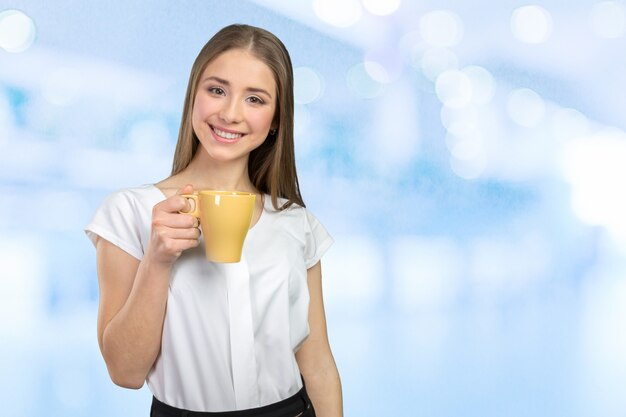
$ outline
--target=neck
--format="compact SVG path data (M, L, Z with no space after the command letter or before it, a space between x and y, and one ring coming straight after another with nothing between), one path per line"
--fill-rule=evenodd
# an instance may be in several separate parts
M257 192L249 177L248 168L248 162L247 158L242 158L241 160L224 162L218 161L211 158L203 151L200 148L187 168L182 172L185 183L191 183L196 190L203 189L243 191L252 192Z

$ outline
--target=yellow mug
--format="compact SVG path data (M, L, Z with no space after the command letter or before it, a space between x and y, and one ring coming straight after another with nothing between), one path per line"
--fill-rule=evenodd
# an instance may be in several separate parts
M183 197L193 199L195 203L195 209L188 213L198 218L203 232L204 237L206 258L210 261L224 263L232 263L240 261L244 242L251 223L256 197L253 193L233 191L200 190L193 194L183 194Z

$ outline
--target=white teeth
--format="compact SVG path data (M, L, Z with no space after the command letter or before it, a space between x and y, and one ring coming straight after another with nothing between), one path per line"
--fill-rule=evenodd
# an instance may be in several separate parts
M243 134L238 134L226 132L220 130L214 127L213 126L213 131L219 136L226 139L235 139L239 138L243 136Z

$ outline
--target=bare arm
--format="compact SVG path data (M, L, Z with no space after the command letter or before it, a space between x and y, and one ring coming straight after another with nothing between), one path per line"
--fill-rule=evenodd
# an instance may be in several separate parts
M188 209L186 200L179 196L173 196L156 205L153 211L151 236L149 245L141 262L106 240L99 238L96 244L100 298L98 317L98 339L101 351L112 380L118 385L129 388L140 388L160 351L162 327L164 319L171 267L182 251L198 244L199 231L195 227L196 221L192 216L178 213L179 210ZM192 188L187 186L182 192L188 192Z
M328 338L322 293L321 270L321 265L319 262L308 270L308 284L310 296L309 317L310 335L295 355L301 372L306 383L306 387L318 417L343 417L342 392L340 378L331 350Z

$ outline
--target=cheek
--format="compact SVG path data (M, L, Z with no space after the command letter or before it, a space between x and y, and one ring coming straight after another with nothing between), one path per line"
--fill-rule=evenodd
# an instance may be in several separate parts
M274 110L267 110L269 111L259 112L251 115L249 119L249 123L254 126L256 130L268 130L271 126L274 116Z

